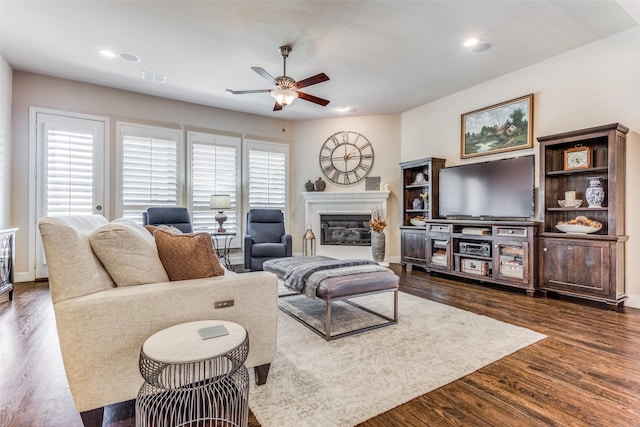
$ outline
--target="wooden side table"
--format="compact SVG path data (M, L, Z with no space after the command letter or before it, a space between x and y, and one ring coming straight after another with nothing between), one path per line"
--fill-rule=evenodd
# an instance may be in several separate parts
M142 346L139 365L141 373L145 381L136 399L136 426L168 426L203 425L248 426L248 409L249 375L244 365L249 349L248 335L243 327L233 322L212 320L205 320L176 325L160 331L148 338ZM222 324L229 334L208 339L201 338L199 330Z
M15 232L19 229L15 228L5 229L0 230L0 295L9 292L9 300L13 300L14 276L14 265L15 243Z

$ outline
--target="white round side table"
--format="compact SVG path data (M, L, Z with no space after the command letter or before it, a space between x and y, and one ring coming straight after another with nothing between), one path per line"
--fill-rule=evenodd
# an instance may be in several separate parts
M244 365L249 349L248 335L243 327L233 322L213 320L207 320L181 324L159 331L147 339L142 346L139 362L140 371L145 381L139 392L136 403L136 426L248 426L248 409L249 375ZM197 331L222 324L229 334L203 340Z

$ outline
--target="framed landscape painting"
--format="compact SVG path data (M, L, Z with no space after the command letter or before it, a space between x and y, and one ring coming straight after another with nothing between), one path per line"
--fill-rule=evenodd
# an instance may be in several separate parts
M463 114L461 118L461 158L468 158L533 147L532 131L533 127L533 93L525 96Z

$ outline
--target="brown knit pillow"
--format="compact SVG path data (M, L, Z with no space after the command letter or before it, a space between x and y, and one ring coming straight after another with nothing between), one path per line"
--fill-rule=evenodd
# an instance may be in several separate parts
M168 276L171 281L201 278L224 275L224 270L219 261L213 245L211 236L207 233L194 233L176 235L161 229L157 229L153 232L159 256Z

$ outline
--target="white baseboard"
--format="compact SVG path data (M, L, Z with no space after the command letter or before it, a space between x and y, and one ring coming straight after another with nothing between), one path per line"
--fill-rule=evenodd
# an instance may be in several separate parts
M640 295L628 295L628 298L626 302L625 301L625 306L640 309Z
M26 272L18 272L14 273L14 281L15 283L24 282L34 281L35 279L35 275L34 273Z

